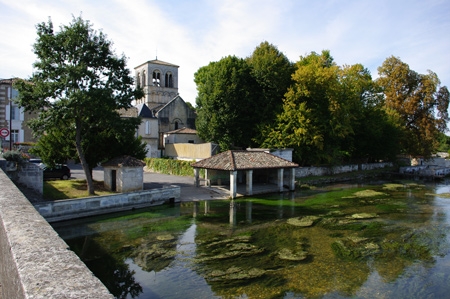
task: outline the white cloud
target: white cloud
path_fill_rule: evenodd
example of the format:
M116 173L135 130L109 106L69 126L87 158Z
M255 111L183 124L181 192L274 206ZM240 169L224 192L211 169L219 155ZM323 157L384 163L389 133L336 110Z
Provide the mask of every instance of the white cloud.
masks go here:
M46 21L50 15L57 31L60 24L67 24L81 13L84 20L90 20L96 30L103 30L114 43L117 55L123 53L129 58L128 65L131 70L137 65L155 58L179 65L179 92L184 99L194 103L196 94L194 74L199 68L228 55L248 57L260 42L267 41L275 45L293 61L297 61L299 56L328 49L338 65L361 63L376 77L376 69L390 55L398 56L414 70L424 74L429 68L437 73L444 85L450 85L450 65L447 60L450 52L450 40L446 37L450 31L450 4L447 0L421 1L391 0L371 1L338 1L334 0L322 1L290 0L276 2L265 0L248 0L244 1L230 0L219 1L211 0L187 1L176 0L168 1L133 0L91 1L87 0L71 1L45 1L28 0L18 1L0 0L0 24L2 38L0 38L0 79L13 76L30 77L35 57L31 49L36 37L35 24Z

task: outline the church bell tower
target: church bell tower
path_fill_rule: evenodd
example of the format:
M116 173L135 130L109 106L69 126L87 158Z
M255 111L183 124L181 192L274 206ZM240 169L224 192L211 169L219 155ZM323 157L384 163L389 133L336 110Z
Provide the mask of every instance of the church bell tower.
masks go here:
M137 86L143 87L144 97L136 101L136 104L146 104L151 110L158 109L162 107L178 95L178 70L179 66L156 59L145 62L135 68L135 77Z

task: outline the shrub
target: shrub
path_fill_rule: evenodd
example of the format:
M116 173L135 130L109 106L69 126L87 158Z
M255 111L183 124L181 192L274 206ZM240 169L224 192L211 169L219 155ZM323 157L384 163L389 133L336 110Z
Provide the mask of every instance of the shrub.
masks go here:
M145 162L148 168L155 172L173 175L184 176L194 176L194 171L191 165L194 161L188 161L178 160L163 158L145 158Z
M28 155L21 152L12 150L13 151L7 151L3 153L3 158L8 161L15 162L19 164L21 164L27 161L28 161L29 157Z

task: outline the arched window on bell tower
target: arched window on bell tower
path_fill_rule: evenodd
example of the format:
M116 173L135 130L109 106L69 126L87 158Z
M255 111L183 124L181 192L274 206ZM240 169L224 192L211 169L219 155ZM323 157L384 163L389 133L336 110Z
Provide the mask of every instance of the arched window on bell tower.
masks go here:
M142 77L142 85L144 88L147 84L146 83L146 74L144 69Z
M169 72L165 74L165 87L173 88L173 77L172 73Z
M141 78L140 73L137 73L136 81L137 87L138 88L142 87L141 86Z
M160 71L156 70L154 72L153 70L153 75L152 80L153 86L161 86L161 75Z

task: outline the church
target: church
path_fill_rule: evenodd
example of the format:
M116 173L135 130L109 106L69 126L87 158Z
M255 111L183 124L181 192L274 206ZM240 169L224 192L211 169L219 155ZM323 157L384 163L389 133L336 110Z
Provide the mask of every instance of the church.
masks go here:
M184 128L195 130L195 123L196 113L186 103L179 94L178 89L178 70L179 66L156 59L146 62L134 68L136 85L144 90L144 97L136 100L135 109L131 113L142 118L142 122L138 130L138 134L147 145L148 152L147 157L161 157L161 154L164 149L164 134Z

